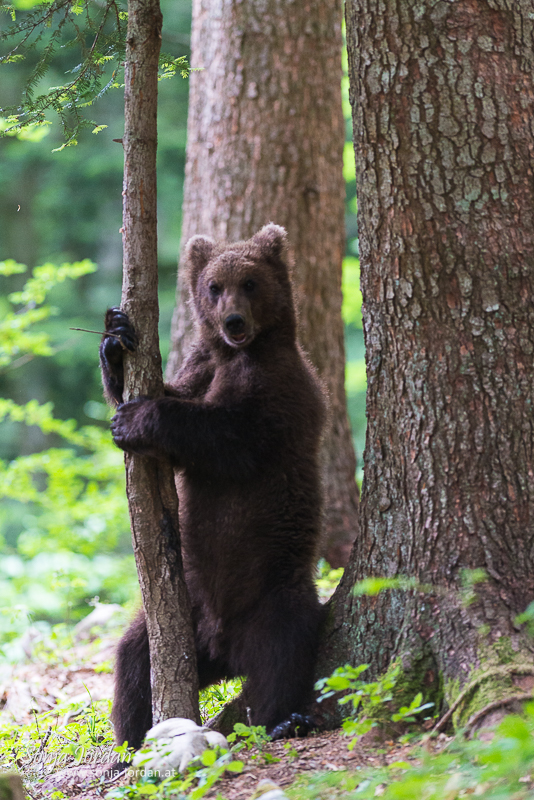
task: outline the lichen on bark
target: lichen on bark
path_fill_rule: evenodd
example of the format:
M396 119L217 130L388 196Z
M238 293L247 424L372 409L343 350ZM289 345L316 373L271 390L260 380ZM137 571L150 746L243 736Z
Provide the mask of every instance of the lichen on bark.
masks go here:
M526 0L513 4L505 0L406 0L347 0L346 17L357 176L364 328L368 377L366 442L359 545L335 599L324 643L332 661L371 664L374 675L384 671L394 655L424 646L431 651L444 687L467 685L474 670L482 669L490 651L508 640L518 662L532 660L533 646L514 620L534 598L534 439L531 416L534 403L534 180L532 160L534 149L534 76L532 4ZM414 576L421 584L435 586L435 592L386 592L376 597L352 597L351 584L366 576ZM461 596L463 571L484 569L487 579L476 586L473 603L466 607Z

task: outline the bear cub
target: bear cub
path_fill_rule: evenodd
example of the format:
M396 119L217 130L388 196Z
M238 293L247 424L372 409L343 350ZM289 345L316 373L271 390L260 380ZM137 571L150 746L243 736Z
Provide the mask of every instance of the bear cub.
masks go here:
M296 341L296 318L286 258L286 231L270 223L248 241L224 245L200 236L192 237L185 251L196 337L190 352L164 397L123 403L123 349L119 340L105 334L99 349L106 397L118 407L111 426L115 443L124 450L171 461L177 473L182 547L186 581L192 603L200 687L234 676L246 676L244 692L253 725L264 725L275 738L307 732L312 721L304 715L311 698L321 610L313 583L321 521L320 442L326 409L319 381ZM149 651L144 617L141 612L124 635L118 647L113 718L118 742L138 748L152 723ZM136 335L126 315L116 308L106 314L106 332L119 334L128 350L137 347Z

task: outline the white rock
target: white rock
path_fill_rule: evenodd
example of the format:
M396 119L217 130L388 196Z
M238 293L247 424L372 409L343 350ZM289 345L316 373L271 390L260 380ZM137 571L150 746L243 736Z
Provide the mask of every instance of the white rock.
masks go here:
M269 779L263 779L258 783L255 791L249 800L288 800L288 796L282 789L282 788Z
M205 727L199 726L191 720L182 718L171 718L156 725L147 732L143 749L136 753L132 762L132 766L144 774L167 777L176 771L184 772L191 761L202 754L208 748L218 746L229 749L228 742L222 734Z
M184 718L170 718L159 723L152 727L146 734L145 739L156 740L166 737L173 737L189 731L198 731L199 727L194 721Z

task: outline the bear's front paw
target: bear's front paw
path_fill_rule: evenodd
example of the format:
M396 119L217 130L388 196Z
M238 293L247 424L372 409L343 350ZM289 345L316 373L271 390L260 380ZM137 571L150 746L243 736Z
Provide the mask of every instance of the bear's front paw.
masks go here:
M270 733L272 740L287 738L304 737L312 730L318 726L315 720L310 716L297 713L292 713L288 719L275 726Z
M153 411L153 402L148 398L141 397L127 403L120 405L111 421L111 430L115 445L128 452L146 456L161 457L162 453L155 444L151 435Z
M114 307L106 311L105 322L105 333L102 340L101 351L106 360L111 364L117 363L122 360L124 350L129 352L133 352L137 349L138 339L135 330L126 313L120 310L120 308Z

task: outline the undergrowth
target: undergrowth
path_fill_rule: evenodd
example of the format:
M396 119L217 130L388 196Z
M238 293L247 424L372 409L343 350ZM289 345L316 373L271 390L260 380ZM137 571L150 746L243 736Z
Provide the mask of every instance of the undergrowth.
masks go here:
M136 776L132 784L115 788L109 791L106 796L107 800L136 800L136 798L148 796L158 800L198 800L206 795L218 780L227 773L242 773L245 763L234 757L245 749L258 751L251 756L267 764L280 761L264 750L264 745L270 741L264 726L247 726L239 723L234 726L234 732L228 736L228 741L231 745L229 749L218 747L206 750L189 764L185 774L174 774L162 779L146 771Z
M28 780L35 780L68 766L87 764L111 763L117 759L114 749L113 733L109 720L111 701L105 700L93 702L88 691L88 702L66 703L57 705L52 711L35 714L32 722L24 725L16 724L5 724L0 729L0 771L20 771Z
M340 705L351 705L350 715L343 723L343 730L350 739L348 746L352 750L359 738L373 727L401 722L412 725L421 720L420 713L435 706L432 702L423 703L422 693L418 693L407 706L395 707L394 693L402 673L400 663L394 661L389 669L375 681L367 682L361 680L360 675L368 669L369 665L365 664L354 667L348 664L335 670L331 676L317 681L315 688L320 691L319 703L337 693L344 693L338 700ZM404 737L405 742L410 740L410 733Z
M360 800L381 797L385 800L455 800L472 796L490 800L532 800L534 793L534 702L527 706L525 716L509 715L500 723L492 740L488 742L476 738L468 742L460 735L453 739L439 752L429 751L423 746L412 752L409 761L396 762L380 768L366 768L353 772L344 771L300 777L287 793L292 800L334 800L338 798Z
M405 706L399 707L397 684L401 679L401 667L393 663L389 670L374 682L363 681L366 665L342 667L316 685L323 698L335 694L341 694L339 702L350 707L351 714L343 725L349 748L372 727L402 723L405 733L399 742L416 744L404 760L380 767L333 771L303 775L286 791L291 800L363 799L382 797L388 800L456 800L473 795L491 800L534 800L534 703L527 706L524 717L510 715L501 722L492 741L466 740L460 733L454 740L443 736L421 742L421 723L425 718L430 725L429 710L432 706L419 693ZM85 700L55 705L50 711L35 714L31 724L0 724L0 772L15 771L21 773L29 785L66 766L110 764L125 755L114 745L109 716L111 703L105 699L94 703L88 690ZM132 773L132 785L99 790L109 800L133 800L151 796L156 800L197 800L207 795L224 775L243 771L242 753L247 750L248 767L272 764L281 760L273 755L266 746L270 740L263 728L238 724L228 738L229 749L209 749L190 764L186 773L160 778L150 774ZM58 664L78 668L94 646L98 653L99 639L77 650L69 625L59 625L33 642L32 662L48 667ZM200 704L203 721L213 716L241 690L241 680L214 685L201 693ZM288 742L283 759L290 761L299 755ZM325 569L320 577L332 587L337 578ZM110 671L110 664L102 664L102 671ZM384 755L384 751L374 749L372 755Z

